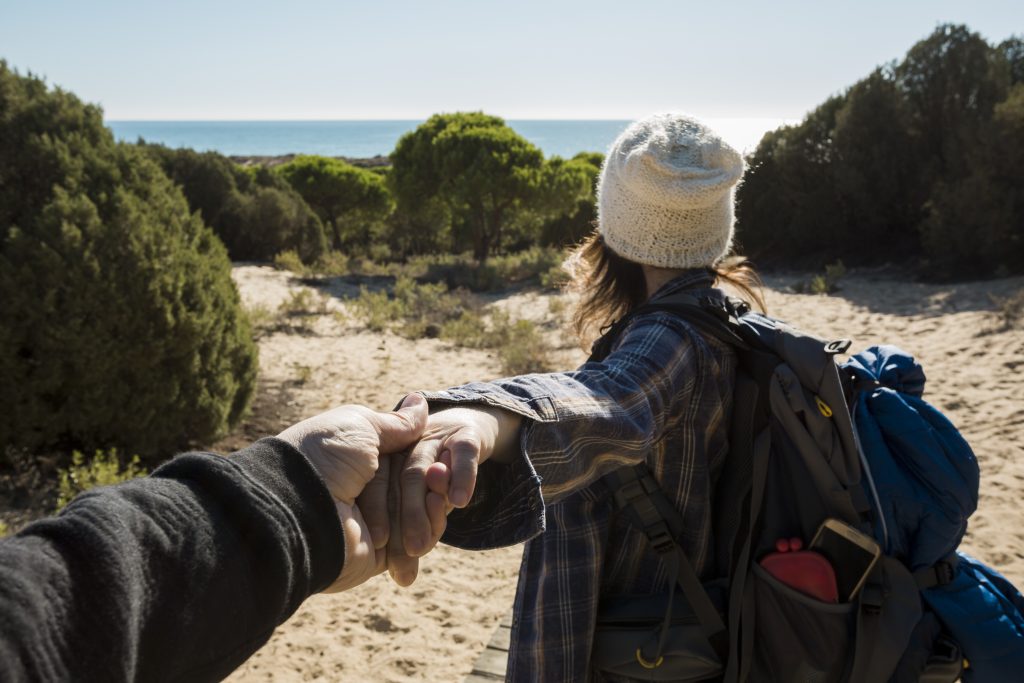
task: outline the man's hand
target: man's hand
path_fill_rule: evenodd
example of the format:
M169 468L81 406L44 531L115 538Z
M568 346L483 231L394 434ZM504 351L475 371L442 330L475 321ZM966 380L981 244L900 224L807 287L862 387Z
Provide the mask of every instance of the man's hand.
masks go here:
M356 499L373 479L381 463L389 460L391 454L406 450L421 438L428 416L426 400L418 394L409 394L398 411L383 414L362 406L343 406L296 424L277 436L305 454L324 479L335 502L345 538L346 549L344 566L338 578L325 592L335 592L351 588L382 572L386 565L386 532L383 541L372 537L368 526L356 504Z

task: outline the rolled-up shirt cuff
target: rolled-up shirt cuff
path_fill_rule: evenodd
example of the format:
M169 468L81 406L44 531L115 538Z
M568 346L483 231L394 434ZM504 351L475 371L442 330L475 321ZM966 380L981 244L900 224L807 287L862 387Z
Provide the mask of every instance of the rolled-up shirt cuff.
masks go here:
M545 531L545 509L541 488L541 479L528 458L526 446L532 422L525 422L521 428L519 452L511 463L484 462L479 468L475 490L469 505L452 511L448 517L447 527L441 541L452 546L470 550L478 550L509 546L527 541ZM422 392L431 405L483 404L507 410L534 421L546 422L556 420L553 402L547 397L518 397L498 387L482 383L474 383L443 391Z

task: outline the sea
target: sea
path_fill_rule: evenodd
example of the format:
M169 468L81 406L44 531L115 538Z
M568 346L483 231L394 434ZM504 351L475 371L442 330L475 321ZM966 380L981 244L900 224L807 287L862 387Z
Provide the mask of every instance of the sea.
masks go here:
M423 122L419 120L262 121L147 121L109 120L108 124L118 139L131 142L141 139L175 148L185 147L203 151L214 151L230 156L275 156L295 153L363 158L390 154L399 138ZM567 158L583 151L604 152L629 122L624 120L507 120L511 127L549 156L556 155ZM783 119L749 118L707 119L707 122L741 152L752 152L764 132L790 121Z
M401 136L424 122L418 120L332 121L106 121L117 139L132 142L142 139L175 148L186 147L202 151L214 151L230 156L275 156L294 153L364 158L390 154ZM582 151L605 151L629 122L605 120L508 120L507 124L549 156L570 157Z

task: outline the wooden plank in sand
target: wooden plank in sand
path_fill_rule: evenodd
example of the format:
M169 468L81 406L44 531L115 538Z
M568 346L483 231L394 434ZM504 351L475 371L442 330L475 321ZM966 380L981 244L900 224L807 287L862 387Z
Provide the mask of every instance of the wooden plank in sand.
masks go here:
M492 683L496 681L505 679L508 653L511 631L511 614L502 621L495 631L490 641L476 661L470 675L465 679L465 683Z

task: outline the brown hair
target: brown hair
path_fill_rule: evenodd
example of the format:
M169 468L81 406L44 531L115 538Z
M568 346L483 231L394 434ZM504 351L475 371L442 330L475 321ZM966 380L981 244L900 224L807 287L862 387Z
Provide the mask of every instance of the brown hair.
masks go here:
M602 236L595 230L569 255L565 267L571 277L568 290L578 292L580 299L573 317L573 326L584 346L607 326L647 300L646 281L642 266L619 255L606 246ZM715 277L715 287L727 283L751 306L763 312L766 308L762 293L763 284L749 261L744 257L730 256L715 266L707 268Z

